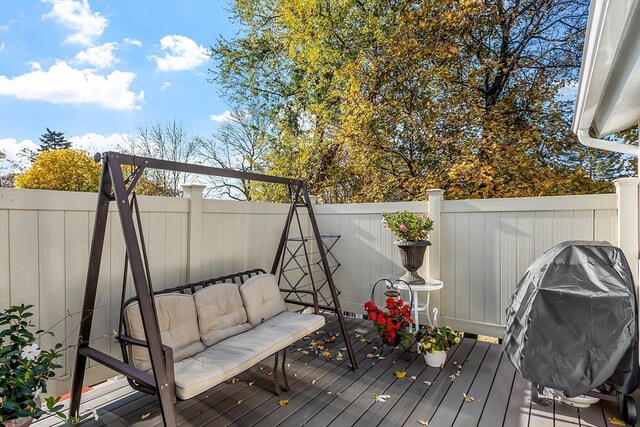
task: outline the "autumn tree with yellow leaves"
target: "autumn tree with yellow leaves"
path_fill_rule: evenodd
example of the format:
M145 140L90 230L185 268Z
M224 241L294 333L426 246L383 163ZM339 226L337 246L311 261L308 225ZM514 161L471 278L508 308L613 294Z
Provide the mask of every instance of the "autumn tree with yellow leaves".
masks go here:
M71 191L89 192L98 192L101 172L101 166L97 163L82 150L68 149L55 149L41 152L24 174L16 176L15 183L17 188Z
M253 103L267 120L272 137L266 160L271 173L308 179L311 191L333 202L423 199L426 188L444 188L449 198L507 197L591 193L612 190L606 171L599 179L582 168L595 158L582 148L570 131L573 104L562 96L562 91L578 78L587 13L588 0L433 0L407 1L343 0L236 0L231 11L243 28L237 39L219 39L209 52L217 64L211 75L234 104ZM619 177L632 170L628 159L620 156L609 160Z

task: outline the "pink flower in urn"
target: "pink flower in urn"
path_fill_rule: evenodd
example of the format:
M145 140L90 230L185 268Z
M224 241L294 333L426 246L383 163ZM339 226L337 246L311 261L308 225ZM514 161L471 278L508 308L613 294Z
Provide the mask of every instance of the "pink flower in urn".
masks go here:
M388 228L388 224L386 220L382 220L381 223L386 230Z
M405 232L407 229L407 227L403 224L402 223L399 227L399 229L401 232Z
M423 219L427 219L428 217L429 216L425 213L423 213L422 216Z

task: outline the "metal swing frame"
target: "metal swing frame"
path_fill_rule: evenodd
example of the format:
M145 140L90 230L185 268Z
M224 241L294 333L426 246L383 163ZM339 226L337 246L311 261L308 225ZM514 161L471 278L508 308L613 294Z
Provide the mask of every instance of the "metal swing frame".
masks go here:
M89 261L73 378L69 416L78 416L87 359L93 360L116 371L157 395L164 423L168 426L176 426L175 398L175 386L172 382L173 357L171 348L162 344L155 308L146 251L142 234L134 224L132 193L144 170L148 168L287 185L291 196L291 202L271 270L271 274L276 274L282 262L288 236L294 216L299 225L298 207L306 209L328 284L333 305L307 304L318 309L334 312L337 316L353 370L357 370L357 363L322 240L305 181L301 180L191 164L134 156L113 152L106 152L95 156L96 161L103 162ZM140 310L152 367L152 374L142 371L91 346L90 339L102 255L110 202L116 203L122 228L128 262ZM122 172L122 166L132 166L133 172L125 179Z

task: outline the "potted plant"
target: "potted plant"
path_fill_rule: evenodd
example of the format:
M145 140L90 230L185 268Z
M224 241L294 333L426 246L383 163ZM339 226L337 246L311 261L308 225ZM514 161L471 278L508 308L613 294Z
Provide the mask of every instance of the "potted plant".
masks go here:
M429 232L433 230L433 220L426 214L415 214L405 210L392 213L382 213L383 218L382 223L384 227L389 229L398 240L394 242L398 247L400 251L402 265L408 271L399 279L411 284L415 285L425 283L425 280L417 274L417 269L422 266L426 249L431 244L428 240Z
M55 369L61 367L53 362L61 355L62 344L56 344L52 350L41 350L36 341L46 334L53 336L52 332L40 330L32 332L35 328L29 319L33 314L27 310L34 306L23 304L19 306L12 306L0 312L0 337L1 341L0 354L0 424L8 426L27 426L45 413L40 406L40 393L46 392L47 381L55 377ZM59 398L49 397L46 403L49 410L53 409Z
M427 365L434 367L440 367L445 363L447 352L453 345L460 343L460 334L449 327L436 327L425 326L415 333L415 337L418 345L418 351L423 354Z
M374 301L367 301L364 305L368 318L373 321L373 328L377 335L382 338L384 343L394 347L401 344L407 348L411 346L412 342L412 338L411 334L408 330L409 326L414 323L410 310L410 306L403 303L402 299L387 298L386 303L386 310L384 311L377 307Z

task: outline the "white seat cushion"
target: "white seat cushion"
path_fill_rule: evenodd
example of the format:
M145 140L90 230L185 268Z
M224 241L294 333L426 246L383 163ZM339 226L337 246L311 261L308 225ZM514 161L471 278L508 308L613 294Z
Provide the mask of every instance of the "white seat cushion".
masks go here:
M175 364L176 394L180 399L188 399L207 390L212 387L243 372L267 357L295 342L324 325L325 321L323 316L284 312L275 317L244 333L226 339L187 359Z
M249 278L244 284L240 285L240 291L249 322L254 327L274 317L280 313L287 311L286 305L280 293L277 282L274 275L270 274L261 274Z
M204 346L200 339L200 335L198 330L195 304L192 296L175 293L158 295L154 297L162 343L172 348L174 361L178 362L204 350ZM128 305L125 310L125 323L130 336L146 341L139 305L137 301ZM148 349L144 347L132 345L130 354L134 366L142 370L149 370L151 366Z
M200 290L193 295L196 307L200 335L203 342L208 347L224 339L246 331L251 329L251 325L247 322L247 316L239 290L238 285L233 283L221 283L208 286Z

